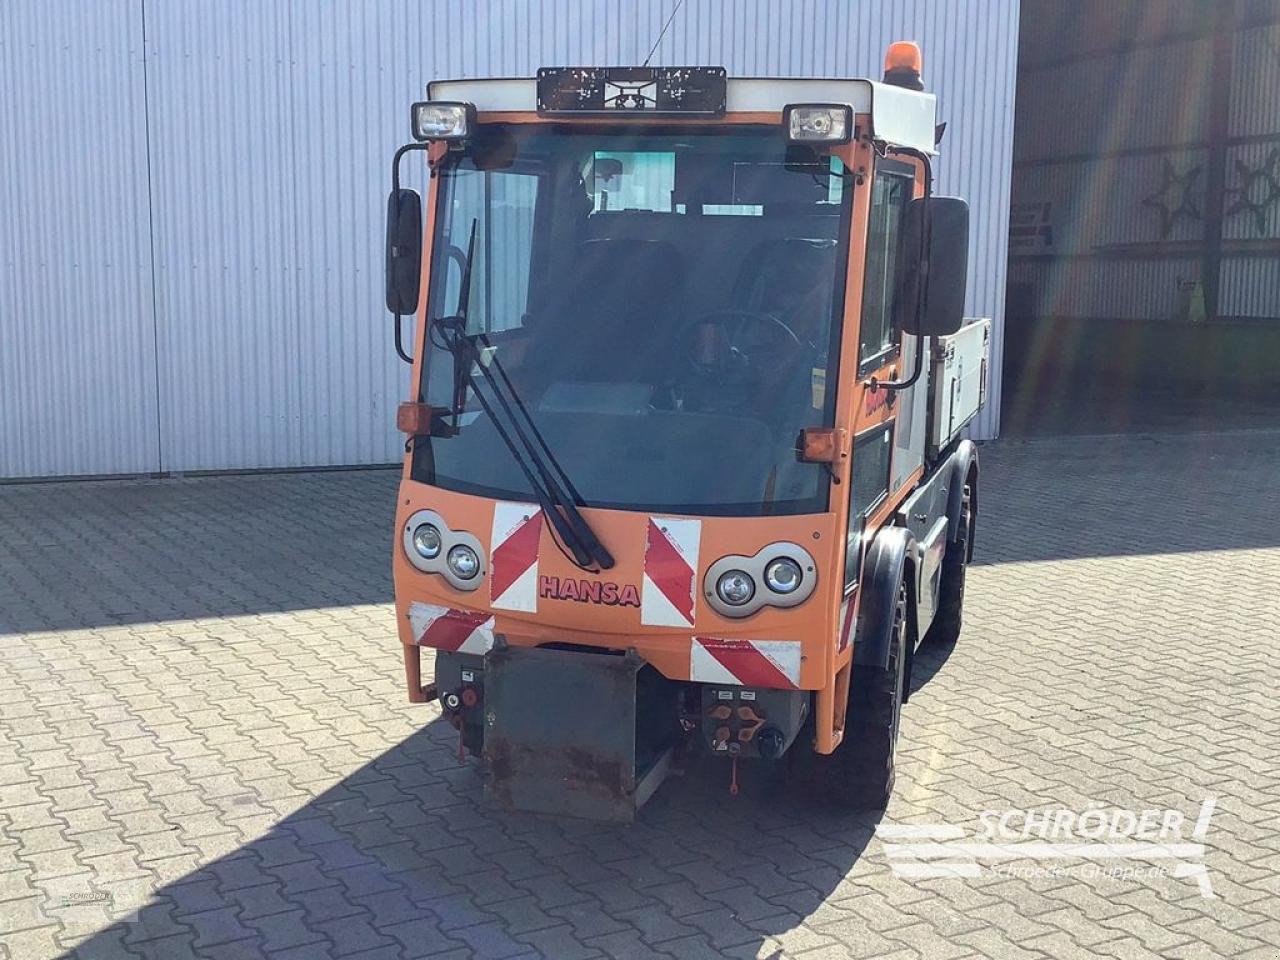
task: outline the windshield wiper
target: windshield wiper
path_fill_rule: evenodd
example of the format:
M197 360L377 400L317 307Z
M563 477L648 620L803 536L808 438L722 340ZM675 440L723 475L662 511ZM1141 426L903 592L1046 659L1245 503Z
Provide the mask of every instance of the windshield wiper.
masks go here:
M457 431L468 385L521 470L553 527L579 567L608 569L614 566L614 559L595 534L579 509L584 502L545 440L487 340L484 354L476 347L482 336L465 333L477 223L473 218L462 276L457 311L453 317L435 319L432 324L440 336L432 340L454 357L453 426ZM493 403L482 393L473 372L477 367L493 395ZM504 414L506 425L496 415L495 405Z

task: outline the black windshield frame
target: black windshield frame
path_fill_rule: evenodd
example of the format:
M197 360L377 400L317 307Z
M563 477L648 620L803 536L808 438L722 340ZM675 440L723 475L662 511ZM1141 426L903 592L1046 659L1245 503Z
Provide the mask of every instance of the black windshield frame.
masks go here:
M830 177L842 179L840 206L835 215L835 265L831 278L831 311L825 345L825 369L814 368L813 376L823 375L821 411L810 426L833 426L847 311L847 280L854 209L853 196L858 187L852 172L842 167ZM641 512L717 516L809 515L829 512L831 500L830 473L821 464L806 464L799 468L815 472L812 496L758 500L727 499L721 502L633 499L614 499L586 494L585 507ZM658 137L700 138L770 137L785 145L785 136L779 127L760 124L729 124L696 129L673 125L651 125L638 130L634 125L514 124L508 127L518 136L534 130L539 135L569 136L602 141L601 153L632 141L646 147ZM451 178L458 170L481 172L464 153L446 155L433 173L439 180L432 220L433 252L428 288L428 318L437 316L449 306L441 302L451 269L442 246L445 220L451 197ZM447 475L436 469L435 444L451 442L449 438L419 438L412 450L411 475L415 480L461 493L502 500L531 501L528 490L488 484L467 476ZM428 378L433 368L432 355L442 351L428 336L422 366L422 394L431 403ZM536 234L547 231L545 206L540 193L531 228ZM545 269L547 257L544 243L532 242L531 270ZM547 176L517 156L509 171ZM725 471L733 471L733 464L724 464ZM488 320L479 332L488 333ZM472 285L473 296L478 288L478 281Z

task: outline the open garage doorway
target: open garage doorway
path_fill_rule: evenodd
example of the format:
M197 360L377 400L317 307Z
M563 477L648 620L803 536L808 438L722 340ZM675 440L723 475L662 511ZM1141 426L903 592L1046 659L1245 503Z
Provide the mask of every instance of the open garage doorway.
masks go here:
M1280 428L1280 0L1023 0L1017 91L1002 419L1005 436Z

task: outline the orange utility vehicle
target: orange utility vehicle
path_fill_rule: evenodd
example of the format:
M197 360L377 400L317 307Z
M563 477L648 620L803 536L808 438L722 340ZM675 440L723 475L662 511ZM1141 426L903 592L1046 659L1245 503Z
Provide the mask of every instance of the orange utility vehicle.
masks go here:
M464 748L484 760L487 795L502 806L599 818L630 818L660 783L675 754L720 760L735 793L738 761L787 765L841 805L883 806L893 785L894 746L918 642L956 640L978 505L977 451L960 433L982 404L990 323L964 320L969 211L963 200L932 196L930 166L940 132L914 44L893 45L884 79L728 79L722 67L542 68L536 78L434 82L412 112L413 142L396 153L388 217L387 294L400 355L412 364L411 397L397 417L407 437L393 552L396 608L411 700L438 697ZM400 160L418 149L429 172L424 230L420 195L400 186ZM434 682L423 685L421 648L434 649ZM412 347L402 343L401 316L417 315Z

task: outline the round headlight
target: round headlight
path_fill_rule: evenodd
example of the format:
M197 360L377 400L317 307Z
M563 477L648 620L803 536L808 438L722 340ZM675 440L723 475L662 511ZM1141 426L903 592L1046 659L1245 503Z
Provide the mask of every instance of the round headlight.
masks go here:
M722 575L718 580L716 586L716 591L720 599L725 603L732 606L740 606L746 604L753 598L755 591L755 584L749 574L740 570L730 570Z
M437 527L429 523L425 523L418 526L413 533L412 540L414 548L421 557L428 560L436 558L441 551L442 543L440 532Z
M791 594L801 585L803 578L803 573L799 564L793 559L785 557L772 560L765 568L764 573L765 583L771 591L780 594Z
M451 548L447 555L446 561L449 568L460 580L468 580L473 578L478 574L480 567L480 561L478 556L472 548L464 544L460 544Z

